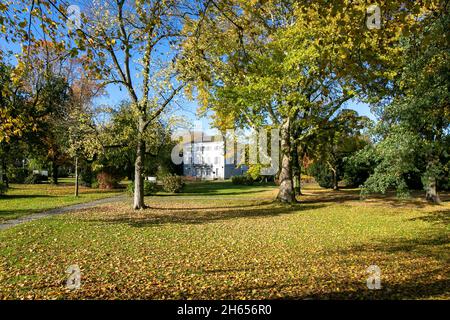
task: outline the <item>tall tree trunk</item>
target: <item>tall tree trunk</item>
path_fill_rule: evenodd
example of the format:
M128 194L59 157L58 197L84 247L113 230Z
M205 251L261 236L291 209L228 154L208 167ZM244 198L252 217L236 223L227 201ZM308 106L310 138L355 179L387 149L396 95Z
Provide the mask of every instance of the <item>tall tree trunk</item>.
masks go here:
M58 166L55 159L53 159L52 164L52 183L56 185L58 184Z
M329 162L331 161L327 161L327 166L328 164L329 168L332 172L332 178L333 190L339 190L338 181L337 167L335 167Z
M144 199L144 190L143 171L143 167L145 152L145 144L142 133L143 131L143 122L141 119L140 123L139 128L140 133L138 138L137 147L136 159L135 164L135 174L134 181L135 185L134 192L134 203L133 208L136 210L145 208Z
M301 179L302 175L302 167L303 155L302 153L298 153L298 157L297 161L298 165L298 175L299 187L298 194L301 195L302 195Z
M133 167L131 159L128 158L127 161L127 179L131 181L132 180L134 180Z
M436 178L432 177L431 176L428 180L428 184L426 187L426 200L429 201L433 203L440 204L441 202L440 198L437 192L437 185Z
M4 156L2 157L1 162L1 174L0 181L4 182L7 189L8 187L9 189L9 182L7 170L7 160L6 156L10 151L10 146L6 145L2 145L3 153Z
M78 163L78 157L76 157L75 160L75 197L78 197L79 195L79 184Z
M338 181L337 168L333 168L335 169L332 169L333 175L333 190L339 190Z
M288 117L283 123L281 127L281 131L280 135L281 141L281 155L282 153L281 169L279 177L280 185L279 187L278 200L282 202L288 203L292 203L296 201L294 191L292 177L291 145L290 138L290 120Z
M296 143L294 141L292 148L292 170L293 180L295 195L301 195L301 187L300 182L301 184L300 175L300 169L299 162L298 147Z
M9 183L7 175L7 169L6 162L5 158L2 158L0 172L0 182L4 182L7 189L9 187Z

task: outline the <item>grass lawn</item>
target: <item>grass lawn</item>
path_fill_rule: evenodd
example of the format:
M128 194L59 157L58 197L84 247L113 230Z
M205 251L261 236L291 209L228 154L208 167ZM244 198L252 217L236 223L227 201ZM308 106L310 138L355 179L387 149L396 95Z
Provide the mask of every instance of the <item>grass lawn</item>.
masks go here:
M400 201L390 197L379 197L360 200L357 190L328 191L312 186L304 190L300 204L292 206L282 205L272 201L276 191L274 186L237 187L227 183L212 182L188 185L186 194L168 196L163 194L145 198L150 209L137 212L130 210L130 200L34 221L0 232L0 298L49 298L53 299L104 298L108 299L127 298L167 299L184 298L212 299L221 298L254 299L292 298L297 299L312 298L403 299L450 298L449 263L449 194L442 195L444 202L438 206L431 206L419 199ZM70 265L78 265L82 273L80 290L65 289L66 270ZM369 290L366 285L367 269L371 265L380 266L382 290Z
M19 184L13 184L6 194L0 197L0 222L11 219L15 219L19 217L59 207L96 200L101 198L110 197L118 194L122 190L103 190L80 187L80 195L78 198L74 196L74 179L61 179L61 183L57 186L50 184L27 185Z

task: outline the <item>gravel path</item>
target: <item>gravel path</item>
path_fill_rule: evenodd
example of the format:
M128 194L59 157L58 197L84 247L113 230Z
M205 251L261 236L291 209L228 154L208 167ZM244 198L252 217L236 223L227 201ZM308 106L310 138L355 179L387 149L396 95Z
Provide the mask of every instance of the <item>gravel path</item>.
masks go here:
M0 223L0 230L7 229L23 223L35 220L54 215L62 214L71 211L78 210L95 207L99 205L110 203L118 202L122 201L126 199L126 195L120 195L114 197L106 198L84 203L77 204L64 207L58 208L38 213L33 214L15 219L8 220L4 222Z

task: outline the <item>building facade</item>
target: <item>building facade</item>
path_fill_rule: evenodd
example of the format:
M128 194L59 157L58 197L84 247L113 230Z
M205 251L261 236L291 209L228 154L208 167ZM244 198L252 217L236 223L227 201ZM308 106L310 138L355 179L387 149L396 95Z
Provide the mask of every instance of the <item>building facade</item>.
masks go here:
M246 165L237 166L237 161L235 160L240 158L238 154L230 156L233 158L230 161L226 161L225 154L225 141L219 137L204 136L204 134L200 134L197 138L190 142L183 145L183 175L204 180L227 179L231 178L233 176L244 174L248 169Z

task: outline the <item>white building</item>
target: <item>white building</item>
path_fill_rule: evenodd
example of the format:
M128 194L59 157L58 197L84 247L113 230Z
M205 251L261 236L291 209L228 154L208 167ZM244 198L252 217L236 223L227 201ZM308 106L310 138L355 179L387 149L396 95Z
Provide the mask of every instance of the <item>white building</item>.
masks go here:
M232 159L226 163L225 154L225 142L221 137L207 136L202 133L195 133L193 141L183 144L183 175L207 180L220 179L228 179L234 176L244 174L248 169L246 165L237 166L237 159L241 158L237 155L231 155Z

